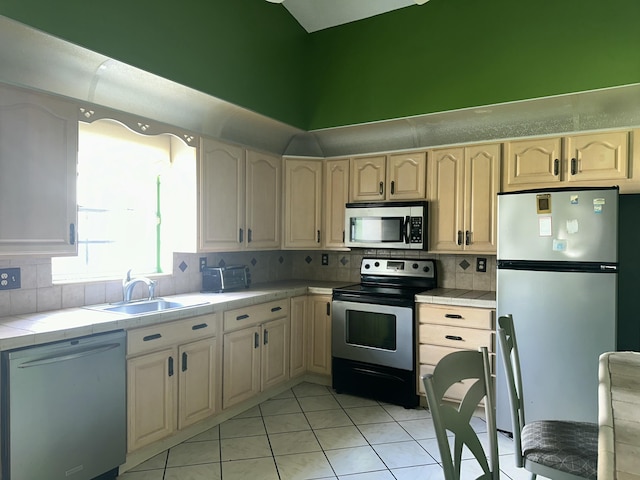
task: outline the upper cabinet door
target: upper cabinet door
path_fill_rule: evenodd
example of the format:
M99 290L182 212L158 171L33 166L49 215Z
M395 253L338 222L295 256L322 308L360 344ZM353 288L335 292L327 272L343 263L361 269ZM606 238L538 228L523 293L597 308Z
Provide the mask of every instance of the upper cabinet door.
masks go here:
M629 175L628 159L630 131L570 136L566 138L568 168L567 182L577 182L593 180L608 180L627 179Z
M387 193L386 197L391 200L402 200L425 199L426 165L426 152L419 153L392 155L388 156L387 173Z
M259 153L252 151L248 151L247 156L246 189L246 247L250 249L278 249L280 245L280 227L282 161L280 157Z
M53 97L2 86L0 90L0 256L33 255L77 255L76 230L77 217L76 186L78 141L78 110L76 105Z
M243 148L226 144L204 137L201 142L201 149L199 157L198 179L199 185L199 247L201 251L230 250L239 250L243 244L246 233L244 229L244 182L245 154Z
M465 250L479 252L495 252L497 248L497 194L499 190L500 174L501 144L486 145L467 147L465 153Z
M284 248L302 249L307 248L320 248L322 239L321 224L322 180L322 171L323 161L317 160L284 159L285 175L285 229Z
M464 188L464 147L435 150L430 154L430 172L429 176L431 184L430 218L431 242L429 249L433 251L455 251L463 249Z
M329 248L340 248L344 247L344 239L345 206L348 201L349 187L349 159L337 159L335 160L327 160L325 164L324 211L324 247Z
M386 178L386 156L377 156L373 157L364 157L351 159L351 201L377 201L386 199L386 188L385 184Z
M506 144L506 152L505 159L506 167L504 189L508 191L521 189L528 186L534 189L536 185L552 186L562 181L562 160L561 141L559 137L510 142Z

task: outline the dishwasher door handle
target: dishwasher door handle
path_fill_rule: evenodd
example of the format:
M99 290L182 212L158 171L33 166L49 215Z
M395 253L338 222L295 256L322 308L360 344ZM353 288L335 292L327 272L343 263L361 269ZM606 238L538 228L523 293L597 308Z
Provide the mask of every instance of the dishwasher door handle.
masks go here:
M43 365L52 364L75 359L91 355L102 353L119 347L121 343L112 343L91 348L75 352L62 355L57 355L26 362L18 365L18 368L28 368Z

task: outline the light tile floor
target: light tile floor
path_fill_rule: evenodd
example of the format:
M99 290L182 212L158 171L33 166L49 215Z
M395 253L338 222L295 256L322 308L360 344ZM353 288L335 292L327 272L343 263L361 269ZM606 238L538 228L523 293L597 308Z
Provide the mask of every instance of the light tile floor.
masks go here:
M150 459L118 477L122 480L274 480L335 479L346 480L443 480L438 449L429 412L423 408L409 409L358 397L334 393L330 388L312 383L301 383L293 388L205 432ZM501 478L507 480L529 480L530 474L514 465L512 439L499 434ZM475 479L480 473L474 459L464 462L463 479ZM479 432L485 432L485 422L476 417L474 427Z

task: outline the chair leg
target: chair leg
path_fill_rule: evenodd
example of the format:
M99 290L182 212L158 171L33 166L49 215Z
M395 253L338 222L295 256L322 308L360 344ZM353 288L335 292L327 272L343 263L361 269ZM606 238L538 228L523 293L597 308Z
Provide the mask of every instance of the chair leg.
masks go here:
M531 480L536 480L537 474L535 473L531 473Z

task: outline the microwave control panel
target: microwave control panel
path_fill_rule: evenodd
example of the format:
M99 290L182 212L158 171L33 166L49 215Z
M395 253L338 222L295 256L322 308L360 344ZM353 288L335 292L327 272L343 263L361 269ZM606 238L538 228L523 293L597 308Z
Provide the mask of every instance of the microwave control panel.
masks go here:
M409 234L410 243L423 243L423 217L410 217L410 236Z

